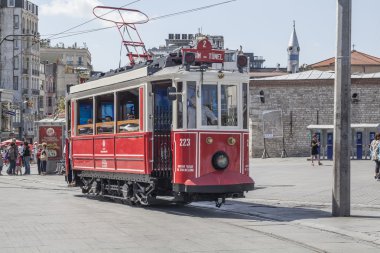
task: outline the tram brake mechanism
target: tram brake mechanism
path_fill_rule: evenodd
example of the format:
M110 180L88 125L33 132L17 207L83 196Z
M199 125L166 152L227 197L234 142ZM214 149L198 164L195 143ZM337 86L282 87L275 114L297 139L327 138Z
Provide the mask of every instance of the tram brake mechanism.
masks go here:
M220 208L222 205L223 204L225 203L225 198L217 198L219 199L215 200L215 204L217 208Z

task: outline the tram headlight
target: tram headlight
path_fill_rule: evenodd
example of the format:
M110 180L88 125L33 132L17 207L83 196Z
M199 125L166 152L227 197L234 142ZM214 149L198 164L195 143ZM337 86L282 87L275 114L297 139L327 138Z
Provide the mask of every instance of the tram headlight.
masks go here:
M219 151L215 153L212 158L212 163L213 167L217 170L223 170L227 168L229 164L229 159L226 153L222 151Z
M192 65L195 61L195 54L191 52L186 52L184 56L184 61L186 65Z
M227 143L232 146L236 144L236 139L234 137L230 137L227 139Z

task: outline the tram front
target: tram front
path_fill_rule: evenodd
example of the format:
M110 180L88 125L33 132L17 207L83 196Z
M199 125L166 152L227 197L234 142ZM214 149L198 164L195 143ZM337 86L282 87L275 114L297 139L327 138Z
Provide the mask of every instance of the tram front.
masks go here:
M246 67L247 58L240 60L245 66L239 65L239 59L245 56L237 56L237 69L232 71L212 68L213 64L196 66L187 69L186 73L182 73L179 78L175 78L173 84L175 91L168 92L173 94L173 129L172 133L173 169L173 189L176 197L186 201L209 200L215 200L220 202L229 197L243 197L245 192L254 189L254 182L249 176L249 154L248 106L249 102L248 89L249 77L247 71L238 71L239 67Z

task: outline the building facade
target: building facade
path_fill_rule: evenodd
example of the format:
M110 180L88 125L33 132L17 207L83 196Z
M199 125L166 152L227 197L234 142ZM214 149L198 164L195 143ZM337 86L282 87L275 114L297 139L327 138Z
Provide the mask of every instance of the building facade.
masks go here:
M0 78L1 88L13 91L13 95L11 109L16 111L16 116L12 116L12 131L20 138L29 140L33 140L34 136L33 122L38 118L38 103L40 95L39 78L40 59L38 37L39 39L38 26L38 6L31 2L26 0L1 0L0 17L0 30L2 41L0 48L1 55Z
M45 84L44 91L45 95L44 99L45 111L46 116L58 114L57 105L61 99L63 99L67 94L67 87L71 85L82 83L89 79L92 70L91 55L86 45L80 47L75 44L66 48L64 44L60 43L54 46L50 46L50 41L42 41L40 50L41 60L45 67Z
M314 132L319 132L322 144L321 149L322 156L327 153L330 135L333 139L331 126L334 122L334 84L335 74L331 72L324 72L315 70L281 76L250 80L250 96L251 102L250 109L251 131L252 142L250 154L254 157L262 157L265 149L270 157L281 157L284 148L288 156L309 156L311 135ZM356 153L357 133L362 133L362 145L363 152L367 149L370 139L370 134L380 130L373 126L379 125L380 121L379 105L380 89L380 73L368 74L352 75L351 120L353 126L351 135L352 139L352 153ZM263 122L263 114L271 111L280 111L282 115L283 138L266 138L264 143L264 132L266 127Z

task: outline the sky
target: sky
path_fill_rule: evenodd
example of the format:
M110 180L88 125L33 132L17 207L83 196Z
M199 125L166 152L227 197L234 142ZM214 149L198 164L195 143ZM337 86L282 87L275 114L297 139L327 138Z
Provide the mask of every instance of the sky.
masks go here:
M164 45L169 33L179 33L196 34L200 28L204 34L217 35L224 35L225 48L238 49L241 44L244 52L252 52L257 56L261 56L265 59L264 67L275 67L278 63L282 67L286 67L287 61L287 47L293 27L293 19L296 23L296 30L300 47L300 64L312 64L334 56L336 51L336 0L237 0L213 7L184 14L151 20L144 24L136 25L141 37L147 48L156 47ZM122 65L127 63L124 48L120 58L121 42L121 37L116 27L85 34L84 31L112 26L113 23L98 19L94 20L93 7L98 6L108 6L119 7L130 4L124 8L136 9L143 12L151 18L160 17L165 15L225 2L226 0L101 0L32 0L39 8L39 31L42 38L50 38L52 46L62 42L66 47L71 46L76 42L78 46L87 45L91 54L94 70L103 71L118 68L120 59ZM352 0L352 42L357 50L380 58L380 14L380 0ZM53 36L81 24L84 24L70 31L81 33L76 35L65 33Z

